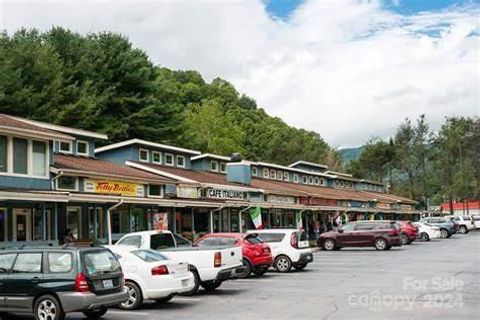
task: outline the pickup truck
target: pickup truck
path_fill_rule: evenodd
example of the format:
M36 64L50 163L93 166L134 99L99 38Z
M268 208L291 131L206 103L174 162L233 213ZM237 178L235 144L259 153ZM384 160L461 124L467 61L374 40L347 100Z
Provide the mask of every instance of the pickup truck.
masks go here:
M189 270L193 273L195 285L192 290L187 293L187 295L192 295L196 293L201 285L207 291L213 291L220 286L223 281L237 278L243 275L245 269L242 262L243 258L241 247L218 247L210 248L191 247L191 243L187 240L169 231L143 231L126 234L113 246L123 246L141 249L151 249L156 250L171 259L178 262L186 262L189 266Z

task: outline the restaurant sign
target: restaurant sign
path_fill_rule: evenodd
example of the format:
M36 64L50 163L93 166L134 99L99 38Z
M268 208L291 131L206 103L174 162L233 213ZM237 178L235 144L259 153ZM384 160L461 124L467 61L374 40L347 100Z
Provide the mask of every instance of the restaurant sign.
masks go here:
M106 194L115 194L125 196L130 196L145 197L144 186L139 184L123 182L103 180L84 180L84 191L87 192Z
M198 191L197 187L186 186L182 186L181 185L177 186L177 192L176 190L177 196L177 197L182 198L187 198L194 199L198 198Z
M337 201L333 199L329 199L314 197L300 197L299 199L299 203L302 204L312 205L321 206L335 206L337 205Z
M207 188L206 191L205 195L207 198L216 199L220 199L239 200L244 200L245 196L244 192L235 190L225 189L211 188Z
M295 197L290 196L276 195L268 195L268 202L277 203L284 203L293 204L297 201L295 201Z

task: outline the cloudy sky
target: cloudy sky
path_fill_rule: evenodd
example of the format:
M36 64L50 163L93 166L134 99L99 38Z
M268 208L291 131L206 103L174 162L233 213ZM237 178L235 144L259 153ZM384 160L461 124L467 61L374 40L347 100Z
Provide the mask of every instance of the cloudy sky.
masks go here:
M196 69L209 81L218 76L231 81L240 91L252 97L272 115L279 116L291 125L317 131L331 144L338 147L357 146L374 136L387 137L393 134L397 125L406 117L415 118L424 112L435 129L447 115L480 115L480 0L214 0L97 0L31 1L15 0L0 0L0 28L12 32L21 27L32 27L47 29L55 25L67 27L82 33L107 30L117 31L129 36L134 45L146 51L155 63L174 69Z

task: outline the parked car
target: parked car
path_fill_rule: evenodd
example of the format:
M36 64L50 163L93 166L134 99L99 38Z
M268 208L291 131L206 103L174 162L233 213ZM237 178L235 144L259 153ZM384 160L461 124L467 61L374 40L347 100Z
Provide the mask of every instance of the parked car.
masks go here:
M321 234L317 241L318 246L328 251L338 249L345 247L374 247L378 250L389 250L394 246L401 246L402 244L400 238L400 230L395 221L358 221L345 224L340 228L335 231L326 232Z
M459 227L458 232L461 234L465 234L469 232L471 230L475 229L474 219L470 216L466 215L464 216L446 216L446 218L448 218L452 219L456 222L458 223Z
M313 262L313 256L312 251L309 247L307 236L305 232L294 229L271 229L269 230L251 230L246 232L249 234L255 234L264 241L269 244L272 253L273 261L273 267L279 272L289 272L293 267L297 270L303 270L309 263Z
M402 245L405 245L410 244L417 239L418 235L418 227L414 225L411 221L397 221L397 224L400 229L400 239L402 243Z
M210 291L219 287L224 281L236 278L242 275L244 271L242 251L241 247L212 247L206 248L196 247L192 247L189 241L169 231L143 231L128 234L122 237L114 246L125 246L140 249L150 249L158 251L169 258L175 261L180 261L188 263L189 269L193 274L195 284L191 291L186 294L190 295L195 294L198 290L200 285L205 289Z
M439 227L441 236L442 239L449 238L454 234L456 233L456 226L454 222L450 219L448 219L444 217L424 217L426 218L422 218L419 222L427 223L427 224Z
M43 248L30 248L5 250L0 253L0 314L32 314L36 320L63 320L66 313L75 312L82 312L88 318L94 319L105 315L109 308L125 301L128 297L127 289L125 288L121 265L113 254L108 249L91 247L86 248L74 247L47 247Z
M480 229L480 215L474 215L470 216L472 217L474 225L476 229Z
M127 300L119 305L120 308L126 310L134 310L141 306L144 300L154 300L160 303L170 301L173 297L179 293L188 292L192 290L194 286L193 274L189 271L187 263L173 261L156 251L145 249L135 249L131 252L128 247L114 246L110 246L111 251L115 254L122 267L124 273L125 285L128 288L129 296Z
M240 233L211 233L200 238L194 242L194 246L202 247L235 246L239 246L242 248L243 260L243 264L245 268L244 277L249 276L252 272L256 275L264 275L272 265L273 260L271 251L269 245L264 242L257 234L250 234L244 235Z
M414 223L418 228L419 235L419 239L423 240L424 241L429 241L432 239L440 238L441 237L440 233L440 229L439 227L430 225L426 223L418 222L414 222Z

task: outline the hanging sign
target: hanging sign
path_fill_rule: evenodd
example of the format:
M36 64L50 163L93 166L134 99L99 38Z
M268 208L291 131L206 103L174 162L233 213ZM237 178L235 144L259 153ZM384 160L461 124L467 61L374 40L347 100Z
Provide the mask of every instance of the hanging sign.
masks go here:
M105 180L85 180L84 185L84 191L87 192L107 194L119 194L123 196L133 196L144 197L144 186L139 184L122 182Z

